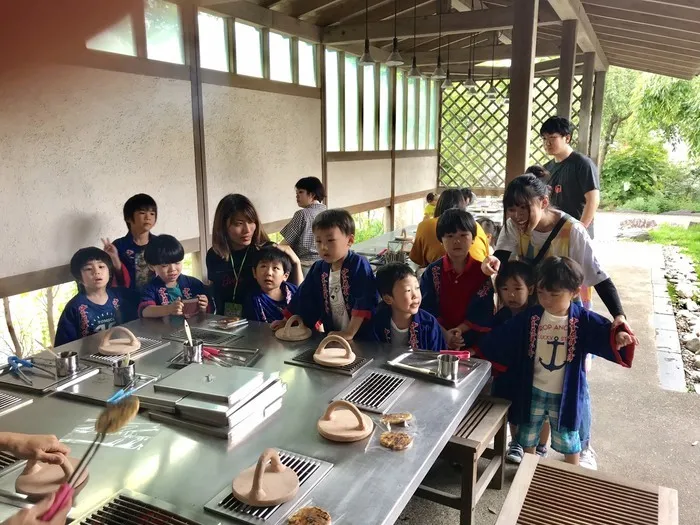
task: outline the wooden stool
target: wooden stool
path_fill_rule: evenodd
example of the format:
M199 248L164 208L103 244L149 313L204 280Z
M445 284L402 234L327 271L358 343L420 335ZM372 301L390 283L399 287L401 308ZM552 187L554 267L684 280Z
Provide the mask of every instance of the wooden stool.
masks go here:
M677 490L633 481L627 478L602 473L557 461L544 459L534 454L525 454L495 525L558 525L564 523L589 523L619 525L678 525L679 519ZM558 497L562 494L562 486L566 489L564 498Z
M487 488L501 489L504 481L504 469L507 444L507 416L510 403L501 399L483 396L476 400L441 453L441 457L459 463L462 467L461 495L457 496L421 484L416 492L417 496L455 509L460 510L460 525L472 525L474 521L474 510L477 503ZM477 474L477 464L481 457L489 459L489 464L479 478ZM487 448L493 438L494 449Z

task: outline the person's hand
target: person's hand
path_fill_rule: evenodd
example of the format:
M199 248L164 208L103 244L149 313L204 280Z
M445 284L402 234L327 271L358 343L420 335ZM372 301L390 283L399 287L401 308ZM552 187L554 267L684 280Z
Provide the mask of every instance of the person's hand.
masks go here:
M276 244L275 247L276 247L288 255L292 261L293 265L301 264L299 258L291 247L291 246L284 244Z
M21 510L11 517L4 521L2 525L65 525L68 514L72 506L72 498L68 499L63 506L54 516L50 521L44 521L40 519L42 515L46 513L50 508L56 495L53 494L48 497L43 499L31 508Z
M616 343L616 347L618 350L634 343L636 344L636 338L630 334L623 331L621 331L616 334L615 339Z
M612 330L616 329L621 325L622 325L627 322L625 315L619 315L614 318L612 325Z
M206 295L202 294L197 296L199 308L200 312L206 312L209 303L208 302L208 298Z
M8 451L20 459L36 460L45 463L60 465L64 461L66 456L70 453L70 448L59 442L58 438L53 435L39 435L13 434L11 438L5 445Z
M275 320L270 324L271 330L275 331L285 326L286 322L286 320Z
M482 263L481 269L483 274L490 277L498 273L501 263L497 257L493 256L487 256Z
M348 340L348 341L353 339L355 334L352 333L347 331L333 331L328 334L330 335L335 335L341 337L346 340Z
M457 328L446 331L446 341L449 349L456 350L460 349L464 345L464 341L462 332Z
M182 300L178 298L177 300L172 303L171 302L168 306L168 314L171 315L175 315L179 316L183 315L183 305Z
M112 261L114 267L117 271L121 270L121 262L118 251L115 245L111 242L109 238L102 238L103 245L103 249L109 256Z

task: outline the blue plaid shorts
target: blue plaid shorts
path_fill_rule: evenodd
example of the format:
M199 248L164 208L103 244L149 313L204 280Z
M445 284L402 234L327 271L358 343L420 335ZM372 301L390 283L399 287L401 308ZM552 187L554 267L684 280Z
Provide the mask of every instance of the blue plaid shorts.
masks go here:
M533 387L530 415L530 423L519 425L517 441L522 447L535 447L539 442L539 435L546 418L548 418L551 426L552 440L552 448L556 451L563 454L575 454L581 452L581 442L578 430L572 430L561 427L557 430L559 426L559 411L561 403L562 395L545 392Z

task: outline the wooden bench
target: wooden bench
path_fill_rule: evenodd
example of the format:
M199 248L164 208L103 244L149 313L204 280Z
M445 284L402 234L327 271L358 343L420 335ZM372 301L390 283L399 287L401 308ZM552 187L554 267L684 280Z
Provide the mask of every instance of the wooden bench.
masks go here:
M501 489L503 485L507 432L507 414L510 403L504 400L490 397L479 397L460 424L441 454L443 458L460 464L462 468L461 495L457 496L425 485L420 485L416 492L417 496L424 498L460 511L460 525L472 525L474 521L474 508L487 488ZM482 457L489 459L489 464L479 477L477 471L477 462ZM490 441L494 439L494 448L488 448Z
M678 492L673 489L635 482L629 479L589 470L557 461L544 459L532 454L525 454L495 525L557 525L580 524L613 525L679 525Z

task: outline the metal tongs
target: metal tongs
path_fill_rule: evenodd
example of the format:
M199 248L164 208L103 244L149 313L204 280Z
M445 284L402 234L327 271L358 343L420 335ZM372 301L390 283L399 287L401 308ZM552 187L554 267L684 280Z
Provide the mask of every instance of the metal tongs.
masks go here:
M112 396L106 400L106 404L115 404L124 399L132 395L139 390L144 387L148 384L147 379L141 386L134 386L140 381L141 377L137 375L125 386L119 390Z
M49 374L50 378L55 378L55 372L34 364L32 361L20 359L16 356L8 356L8 363L12 372L21 380L25 383L31 386L33 385L33 381L20 369L23 367L30 368L35 368Z

